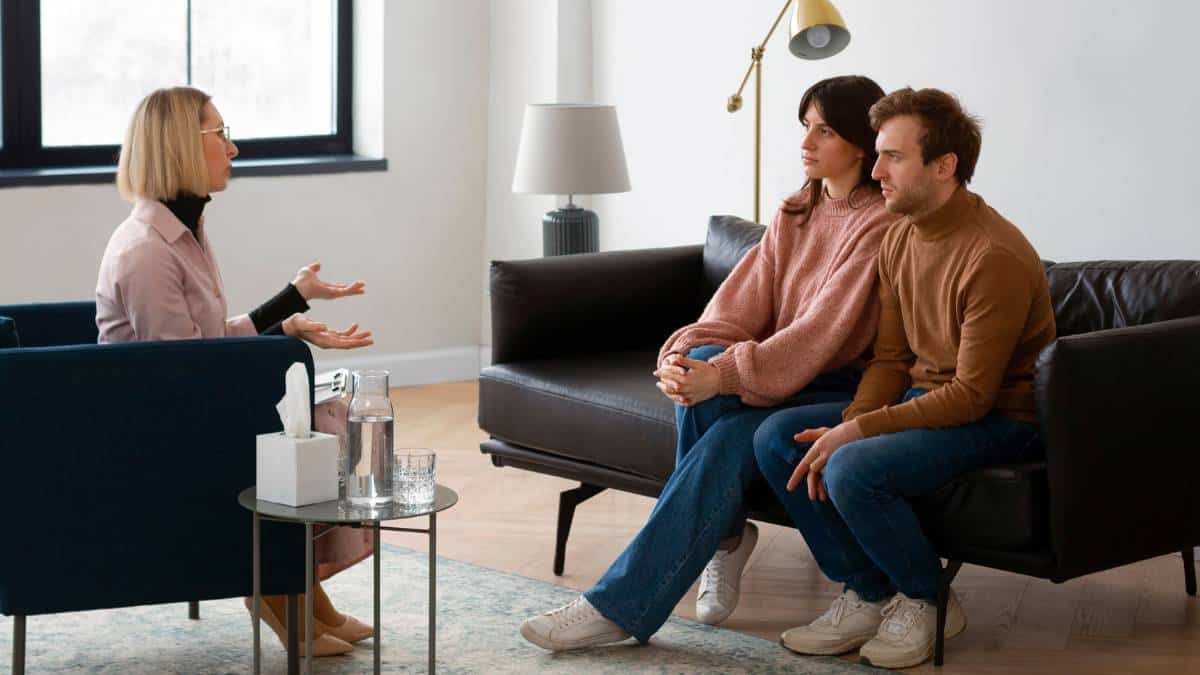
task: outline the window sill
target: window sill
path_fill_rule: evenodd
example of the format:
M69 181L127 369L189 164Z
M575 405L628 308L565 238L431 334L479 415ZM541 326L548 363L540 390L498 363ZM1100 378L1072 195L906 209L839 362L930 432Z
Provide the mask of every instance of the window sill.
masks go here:
M386 171L388 167L386 158L371 158L354 155L327 155L269 159L234 160L233 165L233 177L302 175ZM35 169L12 169L0 170L0 187L42 186L115 183L116 166Z

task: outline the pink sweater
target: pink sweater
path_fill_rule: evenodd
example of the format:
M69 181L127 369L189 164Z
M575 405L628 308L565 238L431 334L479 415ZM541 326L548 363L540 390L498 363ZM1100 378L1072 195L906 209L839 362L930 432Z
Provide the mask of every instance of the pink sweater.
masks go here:
M659 363L670 353L686 354L690 349L707 344L725 345L726 350L709 361L720 371L720 393L738 395L745 404L757 406L776 405L807 386L818 374L850 365L871 346L878 327L877 258L885 230L899 218L886 210L880 194L857 191L853 199L831 199L826 195L817 205L808 221L801 225L802 216L778 212L759 244L750 249L715 293L698 321L673 333L660 350ZM785 208L801 204L805 193L799 191L784 202Z

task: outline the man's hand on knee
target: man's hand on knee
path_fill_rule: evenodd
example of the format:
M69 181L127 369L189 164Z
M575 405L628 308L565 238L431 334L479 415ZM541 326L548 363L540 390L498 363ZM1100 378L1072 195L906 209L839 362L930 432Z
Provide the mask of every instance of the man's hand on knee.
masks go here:
M863 434L856 421L844 422L831 429L826 427L805 430L795 435L794 440L798 442L809 442L813 444L798 464L787 484L789 493L797 488L802 480L806 479L809 499L825 501L828 497L822 478L823 470L829 459L836 451L846 444L864 438Z

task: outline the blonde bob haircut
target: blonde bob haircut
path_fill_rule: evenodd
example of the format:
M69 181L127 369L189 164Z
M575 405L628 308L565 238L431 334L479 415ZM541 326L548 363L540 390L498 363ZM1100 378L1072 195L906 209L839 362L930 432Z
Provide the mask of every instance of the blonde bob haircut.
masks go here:
M208 194L208 178L201 131L201 118L204 107L212 97L190 86L157 89L142 100L133 115L120 151L117 175L117 187L123 199L132 202L138 199L155 200L171 200L186 192L200 197Z

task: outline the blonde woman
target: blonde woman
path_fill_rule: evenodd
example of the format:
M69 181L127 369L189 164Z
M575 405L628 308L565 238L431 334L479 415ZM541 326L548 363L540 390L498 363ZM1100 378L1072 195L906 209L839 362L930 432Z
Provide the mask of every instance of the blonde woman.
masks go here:
M225 291L201 213L212 194L225 190L238 149L229 137L229 128L207 94L191 87L156 90L139 103L121 147L117 180L120 195L134 205L131 214L112 234L101 262L96 291L99 343L281 334L299 338L322 348L352 349L373 344L370 332L358 330L357 323L339 332L304 316L310 300L340 298L364 293L365 283L335 284L319 279L319 262L302 268L284 290L250 313L228 318ZM314 587L314 656L351 652L351 643L372 636L372 629L356 619L338 612L318 582ZM341 528L317 540L317 576L322 581L372 554L370 537L363 531ZM261 615L286 645L284 596L266 596ZM337 432L345 419L345 404L331 402L317 407L317 430Z

